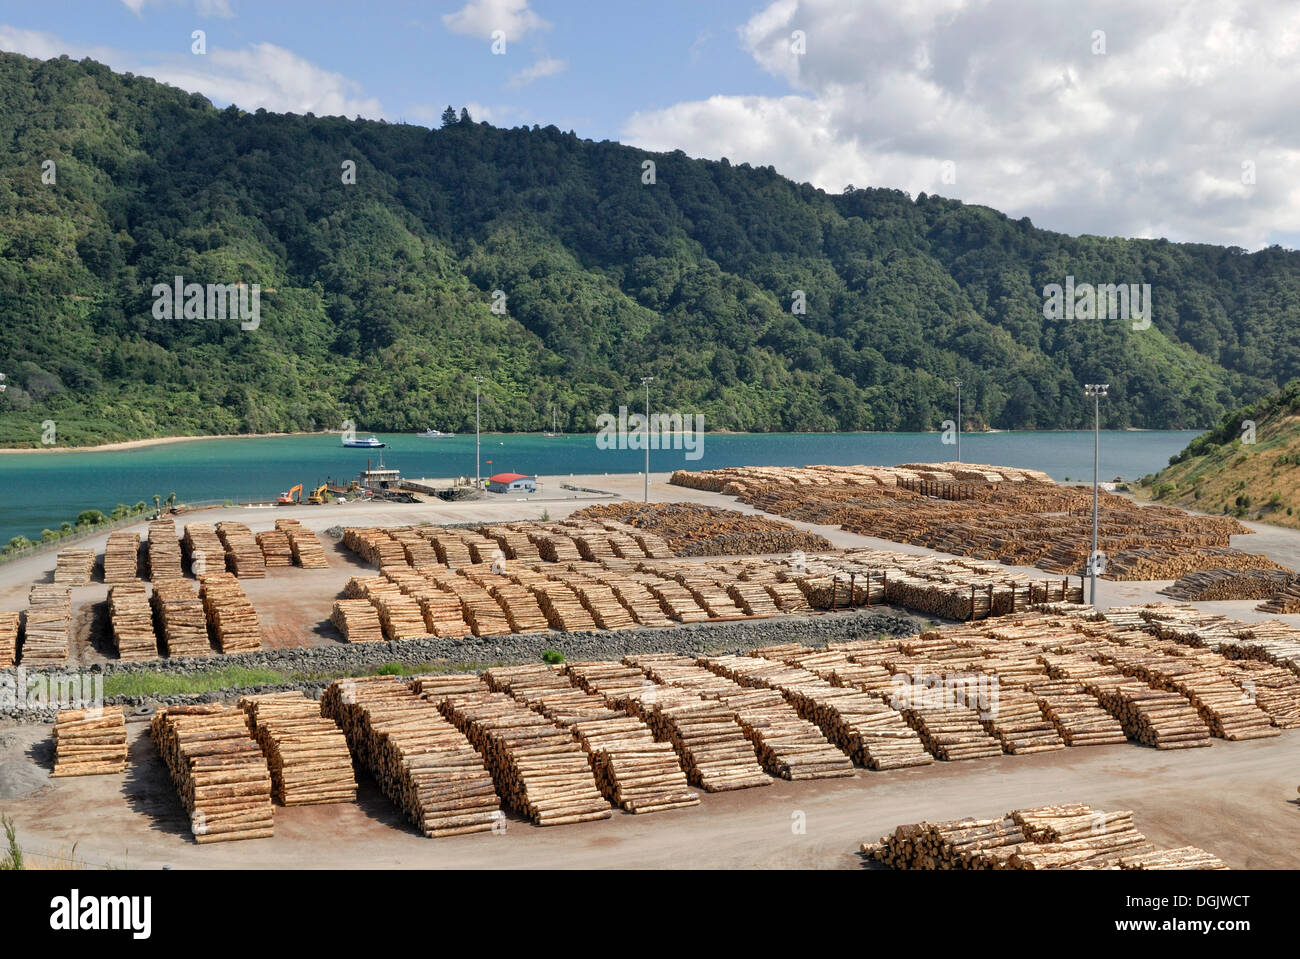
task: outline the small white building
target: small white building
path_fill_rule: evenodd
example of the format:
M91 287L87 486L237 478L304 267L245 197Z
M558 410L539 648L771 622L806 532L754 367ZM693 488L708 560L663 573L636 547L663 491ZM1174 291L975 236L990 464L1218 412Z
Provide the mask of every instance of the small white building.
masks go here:
M514 473L501 473L487 478L487 491L498 493L519 492L536 493L536 481L535 477Z

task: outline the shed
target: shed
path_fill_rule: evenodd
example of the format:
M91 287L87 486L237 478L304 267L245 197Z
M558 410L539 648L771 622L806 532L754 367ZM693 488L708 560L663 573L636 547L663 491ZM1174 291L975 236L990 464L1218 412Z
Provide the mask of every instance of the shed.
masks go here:
M487 483L487 491L500 493L515 492L523 492L532 493L536 492L536 481L534 477L516 473L501 473L489 477Z

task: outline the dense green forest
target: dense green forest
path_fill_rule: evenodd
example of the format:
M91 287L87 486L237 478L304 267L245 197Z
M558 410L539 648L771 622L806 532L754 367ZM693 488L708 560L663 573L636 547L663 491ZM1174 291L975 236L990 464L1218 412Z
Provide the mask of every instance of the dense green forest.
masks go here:
M961 377L967 428L1072 428L1089 422L1082 382L1109 381L1105 426L1201 427L1300 374L1300 254L1275 248L1248 255L1241 249L1051 233L985 208L889 189L855 189L832 195L762 168L649 153L548 128L498 129L463 116L437 130L404 124L242 111L95 63L0 54L0 373L0 445L39 445L45 420L55 421L59 445L168 434L333 429L352 419L362 431L473 427L473 376L482 375L484 428L533 431L549 424L555 407L566 431L593 430L597 413L640 404L639 377L653 374L656 410L703 413L708 428L740 430L912 430L937 428L954 410L952 379ZM1151 283L1155 314L1150 330L1134 330L1126 320L1044 319L1043 288L1071 274L1081 283ZM245 331L236 320L155 318L153 287L179 276L196 283L261 285L261 325ZM796 289L806 296L806 313L791 312ZM655 162L653 185L642 181L646 160Z

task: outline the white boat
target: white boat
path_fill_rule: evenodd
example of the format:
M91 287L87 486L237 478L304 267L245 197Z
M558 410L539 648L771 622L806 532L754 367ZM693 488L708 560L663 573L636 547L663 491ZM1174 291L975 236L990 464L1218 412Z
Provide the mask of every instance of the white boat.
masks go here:
M417 437L424 438L449 438L454 436L454 433L443 432L436 429L430 429L425 431L417 433Z
M386 444L380 441L373 435L366 439L344 439L342 445L348 448L377 449L385 447Z

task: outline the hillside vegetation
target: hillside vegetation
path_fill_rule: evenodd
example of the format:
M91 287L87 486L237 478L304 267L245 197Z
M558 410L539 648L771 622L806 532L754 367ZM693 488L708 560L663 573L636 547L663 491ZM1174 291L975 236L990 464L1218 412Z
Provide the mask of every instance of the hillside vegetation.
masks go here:
M762 169L589 141L552 127L501 129L467 119L441 128L214 108L207 99L86 61L0 55L0 366L9 388L0 398L0 445L40 445L43 421L54 420L60 445L160 435L337 429L352 419L360 430L467 429L473 422L473 375L485 377L483 416L487 430L539 430L557 409L565 432L593 430L597 414L640 403L639 377L653 374L656 410L704 414L708 429L757 430L934 430L952 413L954 377L962 377L967 428L1069 428L1089 423L1082 383L1109 381L1106 427L1199 427L1300 373L1300 253L1055 234L984 208L882 188L833 195ZM1071 275L1080 283L1151 283L1155 308L1152 328L1136 332L1126 320L1045 320L1042 289ZM153 288L178 276L201 284L260 284L262 322L251 332L233 320L155 318ZM796 289L806 294L806 314L790 310ZM645 160L656 163L654 184L642 183ZM356 184L342 182L346 162L356 163ZM52 159L58 180L41 182ZM504 313L490 309L499 289Z
M1155 500L1211 513L1229 513L1244 518L1300 528L1300 381L1293 381L1281 390L1224 416L1217 428L1194 439L1185 450L1173 457L1168 468L1141 481L1141 488ZM1254 423L1253 443L1248 428Z

